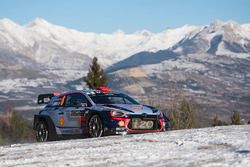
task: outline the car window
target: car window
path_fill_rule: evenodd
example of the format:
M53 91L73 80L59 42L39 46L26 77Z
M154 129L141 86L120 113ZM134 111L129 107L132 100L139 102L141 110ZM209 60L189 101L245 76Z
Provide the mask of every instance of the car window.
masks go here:
M72 106L76 107L83 106L89 106L90 104L86 97L83 95L78 93L76 94L71 94L66 96L65 105L66 106Z
M133 101L129 100L128 98L124 98L126 104L134 104Z
M95 95L90 95L90 97L94 103L99 104L139 104L139 103L135 101L135 100L128 96L121 94L93 94Z
M124 104L125 102L124 98L119 96L107 96L109 97L105 97L108 99L109 103L116 104Z
M54 107L59 106L60 100L58 97L52 97L52 98L47 105L47 107Z

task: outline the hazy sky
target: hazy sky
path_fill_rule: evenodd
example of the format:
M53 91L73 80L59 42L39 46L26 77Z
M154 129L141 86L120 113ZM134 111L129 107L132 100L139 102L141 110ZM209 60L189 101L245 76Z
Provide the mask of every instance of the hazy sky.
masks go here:
M187 24L204 25L208 24L217 19L225 21L230 20L234 20L240 23L250 23L250 0L4 0L6 1L0 0L0 18L8 18L20 24L26 24L30 22L35 18L40 17L45 19L53 23L76 29L81 31L102 32L112 32L118 29L122 29L128 33L143 29L146 29L153 32L158 32L163 30L168 27L176 28Z

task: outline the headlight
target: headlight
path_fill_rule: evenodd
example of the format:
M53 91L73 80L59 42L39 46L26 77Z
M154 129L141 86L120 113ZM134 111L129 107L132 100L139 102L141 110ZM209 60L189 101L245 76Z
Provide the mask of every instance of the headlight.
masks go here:
M126 114L124 112L116 110L111 110L110 112L110 116L113 117L124 117Z

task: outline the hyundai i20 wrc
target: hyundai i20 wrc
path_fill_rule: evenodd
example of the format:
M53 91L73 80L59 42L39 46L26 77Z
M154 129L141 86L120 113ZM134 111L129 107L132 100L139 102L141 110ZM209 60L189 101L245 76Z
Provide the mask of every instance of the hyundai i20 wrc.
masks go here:
M34 116L34 120L33 127L36 132L37 141L48 141L55 140L66 137L100 137L104 135L153 132L160 132L166 130L168 127L168 123L169 119L160 111L154 107L140 104L132 98L125 94L111 91L110 88L105 87L101 87L96 90L87 90L57 94L42 94L38 96L38 104L47 104L38 114Z

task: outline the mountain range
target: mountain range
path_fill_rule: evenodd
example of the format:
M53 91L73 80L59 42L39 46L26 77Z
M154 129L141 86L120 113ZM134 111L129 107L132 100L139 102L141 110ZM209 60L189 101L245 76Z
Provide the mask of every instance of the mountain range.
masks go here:
M168 29L158 33L153 33L146 30L139 31L129 34L121 30L108 34L103 33L81 32L50 23L43 19L39 18L26 25L19 25L8 19L0 19L0 104L14 103L19 111L36 110L35 102L37 94L54 91L66 91L70 89L84 88L82 77L87 73L89 63L96 56L110 79L109 85L113 88L125 91L136 97L145 97L152 96L159 101L171 100L177 94L183 94L193 100L201 108L200 113L211 119L214 114L218 114L228 119L231 111L235 109L240 110L245 119L250 119L249 111L250 105L250 24L239 24L233 21L224 22L217 21L205 26L198 26L186 25L180 28Z

